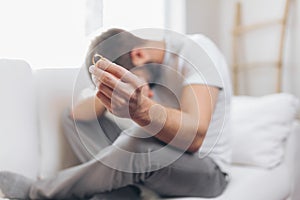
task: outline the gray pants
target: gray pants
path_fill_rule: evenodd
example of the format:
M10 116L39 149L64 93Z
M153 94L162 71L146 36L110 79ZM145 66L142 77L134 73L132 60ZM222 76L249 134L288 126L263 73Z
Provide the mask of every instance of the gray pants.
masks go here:
M165 146L166 145L153 137L147 138L139 138L122 134L120 136L121 130L112 121L102 116L96 120L85 122L76 122L76 128L75 124L66 111L63 116L63 123L66 136L73 150L83 164L62 171L54 177L47 179L38 181L31 187L30 196L31 199L51 199L82 198L91 197L92 195L107 192L135 184L140 184L154 191L164 197L178 197L183 196L206 197L215 197L222 193L227 184L226 175L220 171L219 167L209 158L199 159L197 154L183 153L174 148L168 148L168 155L161 155L161 160L165 156L176 154L181 155L178 159L169 165L164 167L159 167L159 159L148 158L151 154L143 153L144 159L136 159L133 156L129 161L124 159L123 155L111 144L116 144L123 149L133 152L152 152ZM129 168L140 170L146 169L143 172L134 173L118 170L117 166L124 166L124 161ZM109 163L117 167L112 167L104 163ZM157 170L152 171L152 166L157 167ZM99 130L99 123L101 127Z

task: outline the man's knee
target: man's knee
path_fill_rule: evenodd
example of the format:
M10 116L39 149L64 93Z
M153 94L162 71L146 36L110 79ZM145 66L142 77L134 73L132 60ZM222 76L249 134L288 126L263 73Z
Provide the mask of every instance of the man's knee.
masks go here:
M131 136L124 134L123 134L114 142L114 146L115 145L119 148L126 151L136 153L148 153L153 151L156 149L157 149L160 144L153 138L139 138Z
M143 151L140 140L137 138L132 137L124 134L121 134L114 143L117 147L123 150L130 152L139 152Z

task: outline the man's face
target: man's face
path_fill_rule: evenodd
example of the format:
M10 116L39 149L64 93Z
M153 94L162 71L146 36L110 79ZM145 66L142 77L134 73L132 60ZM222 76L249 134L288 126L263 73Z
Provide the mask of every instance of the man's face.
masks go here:
M142 91L143 89L143 94L148 97L151 98L153 97L153 92L149 86L149 82L151 82L151 75L149 71L149 70L145 69L147 68L143 66L138 66L140 67L135 67L130 71L134 74L145 81L145 86L144 84Z
M146 68L147 67L141 66L137 66L139 67L135 67L130 71L134 74L140 78L144 80L148 83L151 81L151 74L149 72Z

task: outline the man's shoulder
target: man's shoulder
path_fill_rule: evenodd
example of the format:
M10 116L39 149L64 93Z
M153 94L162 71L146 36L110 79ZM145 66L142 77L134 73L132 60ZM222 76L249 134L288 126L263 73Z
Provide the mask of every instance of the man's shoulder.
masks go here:
M213 40L208 37L208 36L201 34L189 34L191 35L187 35L188 40L186 40L186 44L190 43L188 42L193 42L202 47L203 48L217 48L217 47Z
M207 36L203 34L198 33L196 34L188 34L187 37L193 40L194 39L205 39L210 40L208 36L207 38Z
M219 60L220 58L224 59L224 57L218 46L208 37L202 34L192 34L187 36L183 46L182 45L181 54L188 57L191 56L196 59L200 58L204 58L207 56L211 59L215 60Z
M190 35L186 35L180 50L179 53L181 56L191 61L195 60L199 60L199 58L211 57L215 57L221 55L221 53L219 49L211 39L206 36L202 34L192 34Z

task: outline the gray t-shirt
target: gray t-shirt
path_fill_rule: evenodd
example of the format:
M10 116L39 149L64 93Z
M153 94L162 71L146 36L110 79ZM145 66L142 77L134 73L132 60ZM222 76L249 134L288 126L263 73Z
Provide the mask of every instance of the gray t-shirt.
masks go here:
M178 100L181 96L182 89L185 85L194 84L202 84L219 88L220 89L214 112L204 141L199 151L199 157L202 158L206 156L210 157L220 166L221 170L228 173L228 165L231 161L230 128L229 120L232 91L231 83L227 65L223 56L214 43L206 37L201 34L186 36L175 34L171 34L166 37L166 52L163 65L161 68L161 74L160 83L171 90L173 94L171 94L161 87L157 88L154 97L156 101L167 106L178 108Z
M202 84L219 88L220 89L214 112L204 141L199 151L199 159L208 156L214 160L220 167L221 171L228 173L228 166L231 160L229 115L232 91L227 65L223 56L214 43L206 37L200 34L187 36L169 33L165 38L166 46L166 51L163 64L159 68L159 78L154 82L158 85L153 88L154 95L153 99L157 102L165 106L173 108L179 108L179 101L183 87L190 84ZM145 131L131 120L117 117L106 111L105 115L113 120L128 134L132 131ZM85 94L84 96L89 96Z

